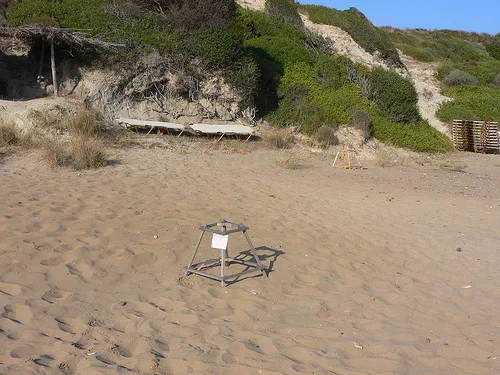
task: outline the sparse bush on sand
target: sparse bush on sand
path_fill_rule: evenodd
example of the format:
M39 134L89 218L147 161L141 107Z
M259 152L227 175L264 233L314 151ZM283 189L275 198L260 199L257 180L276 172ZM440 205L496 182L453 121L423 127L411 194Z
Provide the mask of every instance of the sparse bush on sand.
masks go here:
M19 136L16 130L13 125L4 120L0 119L0 147L12 145L15 145L19 140Z
M89 138L78 136L71 140L69 151L72 164L75 169L92 169L107 166L107 159L105 151L105 146L101 139L93 138Z
M47 138L40 139L39 144L41 151L41 159L44 161L52 168L69 165L69 159L66 148L65 148L63 143L51 138L45 137Z
M296 150L282 150L277 154L276 158L276 162L279 167L286 169L297 169L305 167L305 163L307 159L306 155L304 151Z
M33 111L30 115L35 127L21 132L17 131L14 124L0 118L0 147L12 145L22 149L38 149L41 153L41 159L52 167L72 166L76 169L85 169L98 168L107 165L107 160L104 142L98 138L103 133L104 123L101 116L97 111L85 110L63 121L54 116L41 111ZM55 128L60 130L67 129L71 138L69 142L52 135L46 131Z
M388 167L394 164L394 155L392 155L389 151L384 149L379 149L375 155L374 160L375 165L382 167Z
M318 146L325 149L331 146L338 145L339 141L335 133L336 128L329 126L323 125L315 132L313 138Z
M293 134L287 129L272 129L265 134L264 139L267 143L273 147L280 149L287 149L292 147L295 142L295 138Z
M438 164L439 168L444 170L457 171L461 171L467 168L467 166L465 163L454 160L444 160Z
M101 114L95 110L85 110L80 112L75 116L68 117L65 122L65 126L68 130L71 135L77 137L95 137L100 136L103 132L105 128L103 119Z

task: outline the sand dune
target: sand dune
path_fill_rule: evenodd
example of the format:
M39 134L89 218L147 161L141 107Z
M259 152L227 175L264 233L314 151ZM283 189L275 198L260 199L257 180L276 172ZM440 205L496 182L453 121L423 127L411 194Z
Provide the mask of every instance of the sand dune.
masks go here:
M289 170L277 168L272 152L256 150L247 155L231 155L188 148L181 152L175 149L130 150L118 152L120 164L94 171L48 170L31 155L9 159L0 168L0 374L124 374L129 373L160 374L500 374L500 208L498 156L468 156L466 172L445 171L435 167L373 167L360 171L329 170L328 161L312 160L309 169ZM272 266L269 279L253 276L222 289L217 282L192 275L182 277L198 235L198 226L224 217L250 225L249 233L264 262ZM230 239L230 252L247 251L243 238ZM212 256L207 239L202 256Z

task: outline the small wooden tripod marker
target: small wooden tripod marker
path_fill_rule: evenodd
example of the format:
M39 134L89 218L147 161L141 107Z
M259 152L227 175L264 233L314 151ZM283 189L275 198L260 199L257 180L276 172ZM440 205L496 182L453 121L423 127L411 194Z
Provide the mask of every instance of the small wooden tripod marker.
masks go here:
M230 279L235 279L245 274L257 271L261 271L264 276L268 277L265 266L261 262L247 233L248 227L242 224L238 224L224 220L215 223L204 225L200 227L201 233L195 248L191 260L186 268L185 277L192 273L209 278L220 281L222 287L227 285L226 281ZM242 232L250 247L250 253L256 263L236 257L230 257L228 254L228 239L229 235L238 232ZM193 264L205 232L213 233L212 248L220 249L221 253L220 257L203 261ZM226 275L226 268L232 263L237 263L249 267L246 270L235 274ZM220 264L220 276L205 271Z
M356 168L362 168L362 166L359 159L357 154L356 151L350 149L344 146L344 148L336 153L336 156L332 165L332 168L353 169ZM343 161L343 165L336 165L337 162L339 158L340 154L342 154ZM352 162L354 158L357 163L357 165L353 165Z

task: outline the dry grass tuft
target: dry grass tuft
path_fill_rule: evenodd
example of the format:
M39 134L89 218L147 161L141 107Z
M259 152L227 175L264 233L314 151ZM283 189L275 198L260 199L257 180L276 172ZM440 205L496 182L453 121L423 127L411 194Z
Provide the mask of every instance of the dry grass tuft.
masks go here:
M54 129L61 131L68 131L71 135L78 136L86 136L93 137L98 136L104 131L104 123L102 115L97 110L84 110L74 115L71 114L66 110L57 106L56 110L45 111L33 110L29 116L31 120L37 129L45 130Z
M48 138L43 138L38 141L38 145L42 152L41 156L42 160L46 162L49 166L53 168L57 167L66 166L70 163L70 159L68 155L67 150L64 144L54 139Z
M46 136L35 129L29 129L19 134L19 139L17 144L21 147L25 149L32 149L42 147L45 140Z
M307 160L307 156L304 151L294 150L284 150L280 151L276 157L276 161L277 165L283 168L287 169L291 169L293 170L303 168L306 166L305 164Z
M446 160L444 161L439 163L438 165L440 169L454 171L461 171L468 167L465 163L462 163L455 160Z
M17 144L19 141L19 136L13 124L10 124L2 120L0 120L0 147L6 146L13 145Z
M48 111L32 110L29 115L29 118L33 124L36 128L45 130L52 129L64 130L64 127L62 123L60 115L59 116L53 111Z
M96 137L102 134L105 127L103 119L101 114L95 110L86 110L79 113L75 116L69 118L64 122L66 127L72 136L80 137Z
M339 141L335 133L336 129L330 126L322 125L314 134L313 139L316 145L321 148L326 149L331 146L338 145Z
M16 131L14 124L0 118L0 147L14 145L24 149L39 149L43 160L52 167L72 166L76 169L85 169L102 167L108 164L103 140L96 138L103 133L104 123L98 112L85 110L73 117L69 117L66 121L58 120L52 112L33 111L30 115L36 127L20 133ZM52 129L62 130L67 129L70 133L72 139L69 143L50 136L48 130Z
M106 166L108 162L105 150L105 144L99 139L79 136L71 139L70 150L70 156L75 169L92 169Z
M387 150L381 149L380 151L379 149L375 155L374 161L375 165L382 167L388 167L394 164L395 156Z
M225 142L221 142L220 148L223 153L226 154L247 154L250 152L250 148L248 144L246 142L244 143L240 141L223 141Z
M263 139L271 146L280 149L288 149L292 147L295 142L295 138L293 134L287 129L274 129L265 133Z

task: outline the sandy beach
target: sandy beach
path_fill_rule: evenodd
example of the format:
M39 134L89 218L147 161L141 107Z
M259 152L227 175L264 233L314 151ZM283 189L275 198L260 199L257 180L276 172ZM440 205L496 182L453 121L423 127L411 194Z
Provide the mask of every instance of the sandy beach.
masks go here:
M459 155L468 168L454 171L429 165L380 167L368 163L365 170L331 170L329 158L311 157L306 168L290 170L276 166L275 151L257 148L246 154L230 154L180 143L177 147L115 150L113 165L96 171L50 170L33 153L10 157L0 162L0 374L346 374L500 374L500 157L493 155ZM246 224L261 260L270 267L269 280L256 274L221 289L218 282L194 275L182 276L200 232L198 226L224 218ZM230 239L230 254L249 250L242 238ZM217 255L206 240L200 258Z

